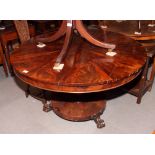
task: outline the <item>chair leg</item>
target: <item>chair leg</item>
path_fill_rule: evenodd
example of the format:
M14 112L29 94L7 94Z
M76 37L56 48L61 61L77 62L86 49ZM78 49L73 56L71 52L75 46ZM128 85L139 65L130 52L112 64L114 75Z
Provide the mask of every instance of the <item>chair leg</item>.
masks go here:
M30 93L30 85L28 84L26 85L25 96L28 97Z
M151 84L149 88L149 91L151 91L154 80L155 74L155 58L154 56L153 61L152 68L150 77L149 81L150 79Z
M3 67L6 77L8 77L8 72L6 62L4 55L2 55L2 59Z
M142 93L138 95L137 100L137 104L140 104L141 102L142 96L143 94Z
M45 104L47 103L46 95L46 91L44 90L42 90L43 98L42 103Z
M137 104L140 104L141 102L142 97L145 92L143 91L145 91L145 87L147 79L147 76L149 64L150 57L148 55L146 62L142 75L141 80L140 78L140 83L138 95L137 100Z
M15 75L13 73L13 71L10 61L10 56L9 52L7 48L7 46L5 46L4 49L5 54L8 67L10 74L11 76Z
M2 59L2 63L3 67L6 77L8 77L8 72L6 62L5 57L3 53L2 45L0 43L0 54Z

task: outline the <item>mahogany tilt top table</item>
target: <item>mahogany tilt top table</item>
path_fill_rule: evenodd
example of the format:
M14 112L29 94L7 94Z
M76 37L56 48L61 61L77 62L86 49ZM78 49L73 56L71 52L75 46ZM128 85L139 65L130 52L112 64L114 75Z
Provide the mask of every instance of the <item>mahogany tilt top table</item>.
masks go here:
M83 99L88 93L92 94L103 91L116 88L129 82L139 75L144 65L146 60L146 56L145 51L141 46L141 45L132 39L120 34L114 32L108 31L104 31L100 29L88 29L87 31L92 35L99 40L108 42L108 43L116 45L116 47L112 53L108 49L93 45L89 42L81 37L78 33L74 35L69 46L68 51L64 59L62 60L63 66L62 70L54 70L53 66L57 58L60 53L63 46L64 38L61 38L53 42L47 43L45 47L40 48L37 46L38 44L35 39L32 39L20 46L20 48L15 50L11 56L12 65L14 69L15 75L25 82L35 87L40 88L45 90L49 90L57 93L70 94L71 99L73 100L69 101L64 98L64 100L52 100L50 105L55 113L65 119L73 121L83 121L87 120L92 119L97 123L97 127L100 128L104 126L104 121L99 117L103 112L105 108L106 103L104 99L100 100L91 100L91 97L84 100Z
M116 21L111 20L107 21L104 21L104 23L107 27L107 29L118 33L118 32L128 36L136 40L141 41L151 40L155 39L155 24L151 24L151 21L146 21L144 20L140 21L132 20ZM101 25L103 25L102 23Z

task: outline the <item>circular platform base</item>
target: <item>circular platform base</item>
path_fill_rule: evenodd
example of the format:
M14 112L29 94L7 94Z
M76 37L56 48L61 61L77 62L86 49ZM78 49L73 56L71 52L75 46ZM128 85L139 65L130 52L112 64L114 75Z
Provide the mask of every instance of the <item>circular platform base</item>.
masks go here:
M52 101L51 104L53 111L59 116L67 120L74 121L84 121L92 119L94 120L102 114L105 108L106 104L106 102L102 100L101 101L97 101L83 102L70 102L56 101Z

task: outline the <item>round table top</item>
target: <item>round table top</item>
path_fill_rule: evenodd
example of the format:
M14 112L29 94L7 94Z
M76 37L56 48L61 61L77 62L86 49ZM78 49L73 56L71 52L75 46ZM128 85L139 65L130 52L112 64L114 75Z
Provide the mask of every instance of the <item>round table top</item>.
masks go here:
M60 72L53 70L54 63L63 46L63 38L56 41L52 43L46 44L46 46L42 48L38 48L36 42L32 39L22 45L12 53L11 58L11 62L14 69L16 75L25 82L33 86L47 90L58 92L77 93L85 93L102 91L115 88L125 84L134 79L140 72L146 61L146 56L144 48L140 44L134 40L123 35L109 31L105 33L99 29L93 29L89 32L100 40L112 43L116 44L116 49L112 52L116 52L114 56L110 56L107 49L95 46L83 39L79 36L75 34L74 35L68 51L66 56L63 62L64 66ZM105 35L106 34L106 37L102 37Z
M111 20L107 21L109 20L103 22L107 25L109 31L110 30L116 32L118 32L131 37L136 40L151 40L155 39L155 26L153 27L151 27L148 25L152 23L152 21L144 20L140 21L141 25L141 34L136 34L135 32L139 31L138 30L138 21L136 20L127 20L121 21ZM155 24L155 21L154 22Z

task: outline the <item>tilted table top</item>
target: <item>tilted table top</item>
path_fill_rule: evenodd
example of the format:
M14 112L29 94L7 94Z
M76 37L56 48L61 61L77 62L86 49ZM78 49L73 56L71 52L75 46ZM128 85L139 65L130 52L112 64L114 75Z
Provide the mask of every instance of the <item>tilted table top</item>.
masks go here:
M60 52L62 48L63 42L63 38L49 44L42 48L38 48L34 38L24 44L20 46L20 48L16 49L11 56L11 61L16 75L21 79L27 83L36 87L57 92L80 93L85 93L102 91L115 88L125 84L134 79L140 72L146 60L146 56L145 51L141 46L141 45L132 39L120 34L108 31L105 37L105 32L99 29L90 30L90 31L90 33L100 40L105 40L105 38L108 43L112 43L116 44L116 49L113 51L117 54L113 56L107 55L108 50L104 48L94 46L79 36L74 34L74 36L67 54L63 62L64 68L60 72L53 70L53 66L57 57Z
M134 20L126 20L118 22L119 21L110 20L108 21L104 21L104 24L107 25L108 30L115 31L113 32L118 32L128 36L136 40L150 40L155 39L155 26L151 27L149 26L151 23L151 21L144 20L140 21L140 28L141 34L137 34L134 32L138 32L139 28L138 23L139 25L138 21Z

